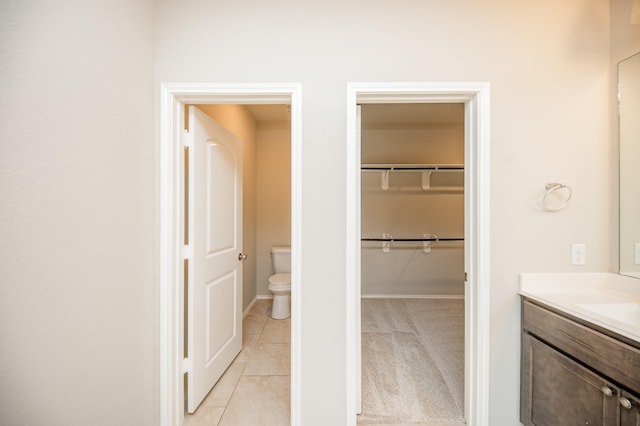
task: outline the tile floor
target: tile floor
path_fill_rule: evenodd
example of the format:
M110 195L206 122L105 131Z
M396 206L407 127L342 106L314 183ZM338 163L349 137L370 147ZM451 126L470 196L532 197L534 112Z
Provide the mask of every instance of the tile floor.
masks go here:
M288 426L290 422L290 320L274 320L270 318L271 300L258 300L243 320L243 349L194 414L185 416L184 426ZM382 300L371 303L363 301L363 332L376 330L390 320L394 323L404 315L402 311L396 312L381 308L380 304L394 305L401 301ZM373 422L365 416L360 416L359 423L372 426L458 426L464 422L447 422L442 419L434 422L414 423L395 423ZM435 348L443 349L449 346L445 339L434 344ZM433 329L435 318L420 318ZM408 312L420 312L424 309L410 306ZM402 303L422 305L422 301L402 301ZM456 336L446 332L444 336L453 337L457 340ZM378 312L372 316L367 316L374 312ZM364 394L369 390L363 389Z
M243 349L193 415L186 415L183 426L288 426L290 422L290 320L275 320L270 317L271 300L258 300L243 320Z

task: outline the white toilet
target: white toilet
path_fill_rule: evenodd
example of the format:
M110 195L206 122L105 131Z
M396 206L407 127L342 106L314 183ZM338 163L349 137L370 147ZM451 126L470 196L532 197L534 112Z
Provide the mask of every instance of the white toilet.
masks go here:
M274 295L271 315L273 319L287 319L290 315L291 269L291 247L272 247L271 254L272 266L274 274L269 277L269 281L268 288Z

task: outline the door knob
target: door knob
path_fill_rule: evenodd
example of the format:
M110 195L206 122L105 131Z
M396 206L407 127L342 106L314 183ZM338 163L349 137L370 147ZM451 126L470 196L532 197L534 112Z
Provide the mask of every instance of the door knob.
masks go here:
M239 253L238 256L238 260L241 261L246 260L247 258L247 254Z
M631 409L632 408L632 404L630 400L624 397L620 397L619 400L620 405L625 408L627 409Z

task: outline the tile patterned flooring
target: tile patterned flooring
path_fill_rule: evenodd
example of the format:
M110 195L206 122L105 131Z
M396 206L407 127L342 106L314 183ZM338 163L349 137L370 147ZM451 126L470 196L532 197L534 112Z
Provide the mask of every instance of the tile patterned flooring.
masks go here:
M362 299L363 361L363 413L357 422L369 426L458 426L465 423L462 415L464 343L463 300L403 299ZM271 300L258 300L243 321L243 349L194 414L185 416L184 426L288 426L290 422L290 320L274 320L270 318ZM411 382L419 369L428 383ZM426 391L436 397L423 399ZM403 415L393 415L399 407ZM432 413L420 418L426 410ZM424 400L432 402L425 406Z
M183 426L288 426L290 421L290 320L275 320L270 317L271 300L258 300L243 320L243 349L193 415L186 415Z

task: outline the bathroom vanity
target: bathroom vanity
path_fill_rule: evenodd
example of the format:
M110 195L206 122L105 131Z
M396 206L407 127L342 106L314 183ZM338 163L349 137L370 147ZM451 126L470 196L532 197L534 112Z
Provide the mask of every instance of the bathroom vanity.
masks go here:
M640 426L640 299L632 279L611 274L521 274L522 311L520 420L525 425L609 425Z
M640 142L640 123L637 118L640 111L640 53L620 62L618 69L618 94L620 164L620 197L619 274L608 273L558 274L521 274L521 292L522 302L520 420L525 425L547 426L596 425L640 426L640 279L640 204L638 197L640 190Z

